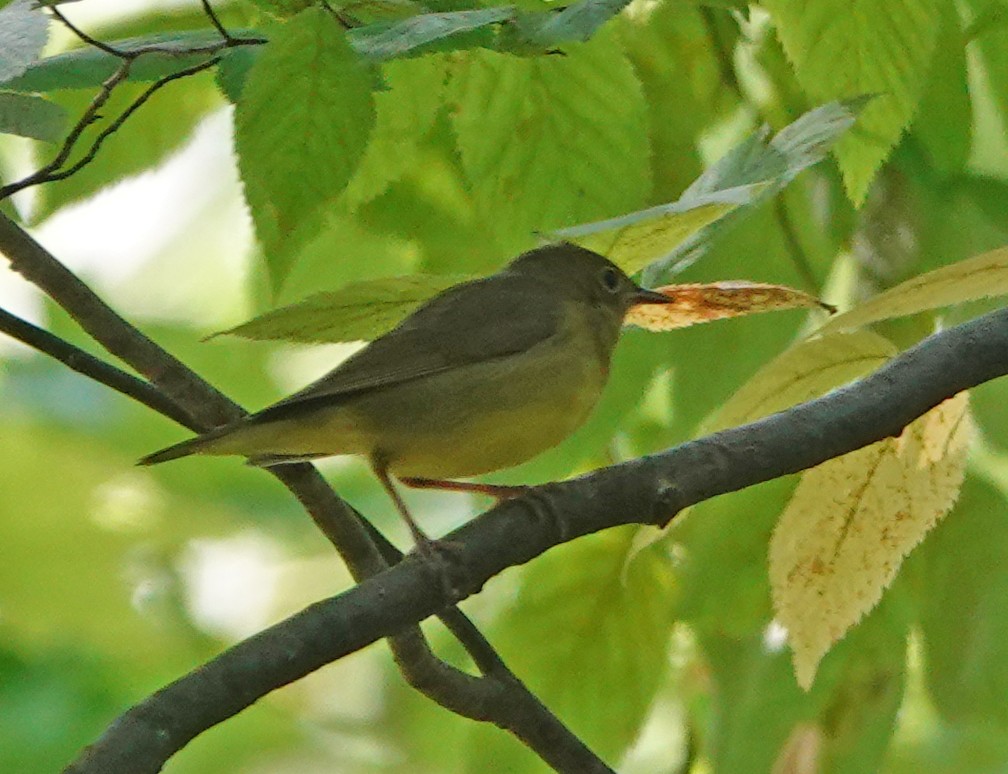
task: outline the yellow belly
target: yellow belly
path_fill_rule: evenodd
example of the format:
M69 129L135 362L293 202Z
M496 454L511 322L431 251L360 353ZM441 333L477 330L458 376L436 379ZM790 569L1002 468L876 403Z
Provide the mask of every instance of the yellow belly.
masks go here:
M353 454L383 458L392 473L402 477L450 478L471 476L516 465L559 443L583 422L596 403L606 382L606 368L590 338L556 336L521 354L491 360L351 396L298 419L251 425L211 444L203 452L214 454L340 455Z

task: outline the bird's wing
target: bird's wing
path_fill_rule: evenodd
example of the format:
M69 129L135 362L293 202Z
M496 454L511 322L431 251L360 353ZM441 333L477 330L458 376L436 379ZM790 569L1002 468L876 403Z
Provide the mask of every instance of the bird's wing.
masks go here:
M291 418L324 404L335 404L343 397L427 376L470 363L491 360L526 350L553 335L559 329L560 305L537 283L521 276L496 275L451 288L420 308L398 326L373 342L311 385L253 415L250 419L256 422ZM535 309L535 314L522 313L530 308Z

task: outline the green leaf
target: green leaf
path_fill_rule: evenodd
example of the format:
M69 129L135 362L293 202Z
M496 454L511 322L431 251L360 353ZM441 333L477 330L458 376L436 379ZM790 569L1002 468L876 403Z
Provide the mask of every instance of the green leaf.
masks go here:
M769 772L821 771L833 774L858 774L883 770L881 766L902 701L905 679L905 644L908 628L906 597L892 594L837 646L824 663L820 679L810 693L801 693L790 674L786 653L768 632L740 639L725 636L719 632L702 632L699 638L709 662L713 686L710 748L711 770L736 774L765 774ZM788 748L798 735L808 735L814 741L809 758L814 768L784 766Z
M1008 294L1008 247L999 249L919 275L875 296L853 309L832 318L819 329L818 333L856 328L882 320L905 316L964 302Z
M347 342L373 339L392 328L426 300L453 285L471 278L466 275L416 275L377 279L350 284L338 291L318 293L294 304L270 311L236 327L213 335L232 334L255 340L277 339L305 343Z
M919 111L913 125L913 133L922 143L930 161L937 169L947 174L956 174L964 168L969 158L973 136L973 121L965 41L954 4L942 4L940 9L943 19L927 84L922 96Z
M619 34L642 82L649 112L649 124L653 153L652 163L655 185L654 195L658 201L675 199L702 172L702 166L698 141L706 129L719 119L722 109L734 102L736 96L722 86L720 63L714 46L696 44L710 34L702 10L680 3L662 2L643 14L623 14L618 17Z
M0 91L0 134L12 134L53 143L61 138L66 125L67 116L62 107L37 96Z
M445 77L445 63L442 57L432 55L416 60L387 62L382 68L382 75L389 88L375 95L376 121L366 151L342 198L342 204L352 210L380 195L412 166L417 163L420 140L431 127L441 106Z
M913 116L925 83L937 40L941 15L934 0L861 0L854 9L839 0L766 0L765 4L773 15L784 50L793 64L799 84L814 101L835 99L870 93L879 95L863 113L856 131L839 142L835 150L850 199L857 205L863 202L876 170L889 154Z
M634 530L623 528L585 537L541 557L524 571L517 598L496 624L492 639L507 664L525 681L533 692L603 759L614 760L633 741L668 668L667 654L671 627L672 574L667 557L662 551L648 551L627 564L627 555ZM468 771L510 771L519 746L506 736L475 732L468 753Z
M322 8L309 8L281 27L251 70L236 112L236 147L246 195L275 287L280 285L290 268L297 246L318 229L313 223L319 212L337 198L353 174L363 155L375 117L371 74L350 47L338 23Z
M40 187L32 216L34 221L40 221L62 207L90 196L105 187L157 165L189 138L195 125L214 108L222 103L208 73L203 73L168 85L152 97L139 109L107 140L93 160L69 178ZM82 135L79 149L68 161L73 164L110 119L120 114L145 88L139 84L124 84L118 87L102 112L106 120L95 125ZM93 95L86 91L56 92L49 96L75 120L84 112ZM54 151L49 147L36 148L36 164L47 163Z
M645 106L640 84L615 38L601 34L589 44L573 44L564 55L524 59L487 52L471 52L454 73L450 86L451 117L458 140L463 170L470 183L478 211L486 213L488 229L500 239L502 252L511 252L527 242L530 233L608 216L639 207L650 189L649 156Z
M0 83L11 80L25 72L41 53L47 40L49 18L43 11L32 7L32 0L18 0L0 9Z
M1004 731L1008 726L1008 704L1003 700L1008 691L1008 523L1005 518L1005 499L987 484L975 478L968 478L955 511L937 527L921 547L922 583L920 594L922 634L927 666L925 677L935 705L944 718L953 722L995 724Z
M240 101L248 73L259 57L262 47L243 46L226 50L222 55L216 71L216 80L225 96L231 103L236 104Z

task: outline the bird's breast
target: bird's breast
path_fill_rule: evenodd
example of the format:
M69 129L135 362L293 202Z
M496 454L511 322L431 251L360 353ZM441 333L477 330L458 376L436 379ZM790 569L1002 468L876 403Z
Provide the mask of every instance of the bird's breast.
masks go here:
M608 357L601 358L593 338L580 328L581 335L561 331L524 352L472 364L374 393L375 408L384 421L371 422L376 448L386 458L393 473L400 476L439 478L466 477L517 465L560 442L581 425L598 400L607 379ZM372 419L375 413L360 405L367 417Z

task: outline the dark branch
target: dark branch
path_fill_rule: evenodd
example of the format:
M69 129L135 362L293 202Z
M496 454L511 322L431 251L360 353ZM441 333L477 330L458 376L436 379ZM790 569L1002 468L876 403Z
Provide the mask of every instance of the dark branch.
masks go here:
M549 502L570 539L622 524L643 522L663 525L686 506L810 467L900 433L909 423L954 394L1008 373L1008 310L1001 310L931 336L859 382L762 420L684 444L664 453L610 467L564 483L552 484L537 490L540 501ZM318 603L243 642L129 710L68 770L75 772L156 771L167 758L202 731L236 713L268 693L354 651L438 613L449 604L441 585L424 564L412 557L336 597ZM560 542L554 524L536 515L523 498L505 502L449 535L469 576L468 593L475 593L487 580L507 568L527 562Z
M448 628L461 642L485 676L481 681L437 659L416 628L405 627L389 639L406 680L436 701L470 718L489 721L510 731L558 770L569 772L608 772L608 768L511 673L471 622L457 608L446 606L440 615ZM242 417L243 410L116 314L82 282L20 228L0 212L0 249L8 258L13 269L47 293L101 345L149 379L157 389L193 417L186 425L197 432ZM376 575L402 556L381 534L338 496L310 464L275 467L269 471L294 494L347 563L356 579Z
M152 385L103 361L62 339L0 308L0 331L17 340L59 361L73 370L141 403L185 426L195 425L190 414Z
M231 36L220 20L213 9L209 0L201 0L202 5L204 12L214 27L221 36L224 41L228 42L232 40Z
M24 179L0 188L0 201L26 188L45 183L63 180L75 174L94 159L104 142L113 134L155 93L169 83L198 73L216 65L219 59L213 58L205 62L183 69L157 80L141 93L116 119L111 122L98 134L85 154L70 167L61 168L69 157L85 128L98 119L98 111L107 101L113 89L128 75L130 60L125 60L122 66L103 85L102 89L70 133L56 157L48 164Z

